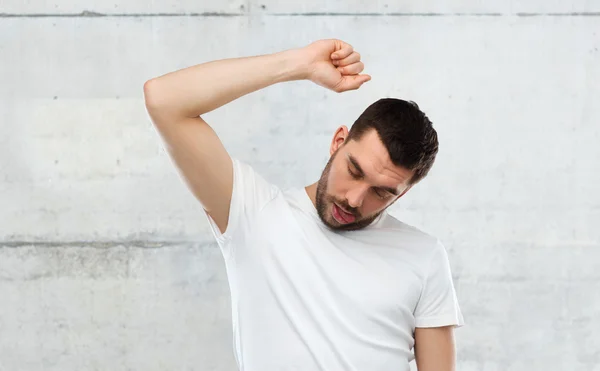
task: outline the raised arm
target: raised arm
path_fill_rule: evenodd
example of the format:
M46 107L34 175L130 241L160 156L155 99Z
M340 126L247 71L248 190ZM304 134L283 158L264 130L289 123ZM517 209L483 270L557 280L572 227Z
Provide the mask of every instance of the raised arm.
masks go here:
M233 184L233 171L231 159L223 145L213 130L200 116L247 94L279 82L307 79L332 90L339 92L358 88L371 77L359 74L364 68L359 56L350 45L338 40L320 40L305 47L267 55L214 61L182 69L147 81L144 86L145 103L150 117L164 140L167 149L191 191L215 221L221 232L226 231Z

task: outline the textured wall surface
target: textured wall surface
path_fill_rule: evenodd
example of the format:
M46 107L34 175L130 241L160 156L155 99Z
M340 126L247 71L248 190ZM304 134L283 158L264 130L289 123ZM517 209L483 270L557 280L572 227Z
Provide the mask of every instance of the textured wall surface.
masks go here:
M363 109L378 98L391 96L415 100L433 121L441 141L439 157L430 176L399 201L392 211L396 216L442 238L448 248L460 302L468 325L457 331L458 371L600 370L600 147L600 78L600 1L514 1L489 3L478 1L197 1L25 2L0 0L0 371L150 370L234 370L228 287L222 259L198 205L179 178L146 114L141 89L147 79L179 68L216 59L270 53L330 37L345 39L359 51L373 80L358 91L338 95L306 82L286 83L246 96L205 116L233 155L250 163L269 180L285 188L315 181L327 159L329 142L337 125L350 125Z

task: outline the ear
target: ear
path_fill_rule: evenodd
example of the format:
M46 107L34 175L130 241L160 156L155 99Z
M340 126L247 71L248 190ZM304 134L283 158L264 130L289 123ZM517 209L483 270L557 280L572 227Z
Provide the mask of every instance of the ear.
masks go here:
M348 129L346 126L342 125L336 131L332 140L330 147L330 156L334 154L345 142L348 136Z

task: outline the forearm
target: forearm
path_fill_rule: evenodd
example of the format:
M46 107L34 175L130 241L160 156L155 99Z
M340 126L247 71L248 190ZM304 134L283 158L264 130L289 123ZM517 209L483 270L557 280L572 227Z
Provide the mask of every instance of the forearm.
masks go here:
M179 70L153 79L147 82L144 88L147 104L157 109L166 110L173 114L186 117L196 117L213 110L245 95L279 82L291 81L305 78L307 67L302 61L297 50L294 49L273 54L240 58L227 59L209 62Z

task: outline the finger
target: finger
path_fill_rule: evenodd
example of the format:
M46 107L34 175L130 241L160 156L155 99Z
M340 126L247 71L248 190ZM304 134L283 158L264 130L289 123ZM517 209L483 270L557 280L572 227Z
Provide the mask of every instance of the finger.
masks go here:
M337 67L338 71L344 75L356 75L360 73L364 70L364 66L363 62L359 62L343 67Z
M371 76L364 74L365 75L360 75L344 76L342 81L337 88L337 91L340 92L351 90L355 90L361 87L365 83L371 80Z
M344 66L352 64L360 61L360 55L358 52L354 52L347 57L343 59L333 61L333 64L337 66Z
M352 54L353 50L353 47L349 44L343 43L338 46L336 46L336 50L335 52L331 54L331 58L335 60L336 59L342 59L347 57Z

